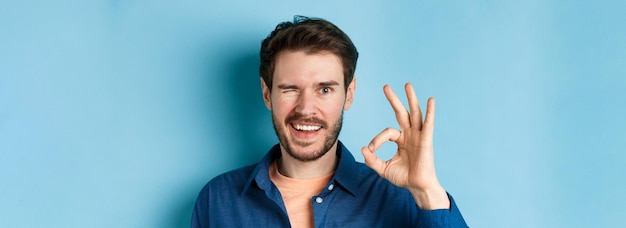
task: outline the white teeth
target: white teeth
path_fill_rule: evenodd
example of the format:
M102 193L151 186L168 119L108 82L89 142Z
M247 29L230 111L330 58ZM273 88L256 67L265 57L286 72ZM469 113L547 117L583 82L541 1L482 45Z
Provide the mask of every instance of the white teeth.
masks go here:
M302 125L294 125L295 129L301 131L316 131L320 129L322 127L318 126Z

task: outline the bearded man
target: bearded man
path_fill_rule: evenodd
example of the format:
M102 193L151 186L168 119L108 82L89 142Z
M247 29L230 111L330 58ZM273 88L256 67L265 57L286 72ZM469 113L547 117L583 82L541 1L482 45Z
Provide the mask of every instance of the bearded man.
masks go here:
M192 217L192 227L467 227L452 197L446 192L437 179L434 165L432 139L433 135L435 106L433 98L428 99L424 121L412 84L407 83L405 87L409 105L408 112L388 85L384 87L384 93L392 106L401 129L387 128L373 138L369 144L361 149L366 164L356 162L351 153L338 139L342 124L343 111L349 109L354 99L356 80L354 76L358 53L350 38L335 25L322 19L296 17L293 22L283 22L262 42L261 51L260 79L265 106L272 112L273 125L279 141L259 163L222 174L210 181L201 191L196 202ZM396 142L398 149L394 157L384 162L373 153L386 141Z

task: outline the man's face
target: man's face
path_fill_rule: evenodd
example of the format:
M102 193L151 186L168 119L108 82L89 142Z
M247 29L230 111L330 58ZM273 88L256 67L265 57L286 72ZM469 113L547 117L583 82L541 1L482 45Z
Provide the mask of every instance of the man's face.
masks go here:
M308 54L303 51L282 51L276 57L272 88L268 88L262 80L263 93L266 106L272 111L272 118L275 130L280 142L282 149L295 159L302 161L313 161L323 156L335 145L341 128L343 110L347 110L352 103L355 86L355 79L351 82L349 88L345 91L343 69L340 59L336 55L326 52Z

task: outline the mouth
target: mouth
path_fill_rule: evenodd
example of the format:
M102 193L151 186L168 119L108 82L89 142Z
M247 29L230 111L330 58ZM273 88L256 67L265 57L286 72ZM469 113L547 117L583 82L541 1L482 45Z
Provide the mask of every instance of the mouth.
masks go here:
M316 123L317 121L306 121L299 120L301 121L294 121L289 124L291 131L292 136L296 141L296 143L304 145L304 144L308 144L313 142L317 140L322 133L325 126L321 123Z
M297 131L317 131L321 129L322 127L319 125L312 124L314 125L308 124L293 124L292 122L291 126Z

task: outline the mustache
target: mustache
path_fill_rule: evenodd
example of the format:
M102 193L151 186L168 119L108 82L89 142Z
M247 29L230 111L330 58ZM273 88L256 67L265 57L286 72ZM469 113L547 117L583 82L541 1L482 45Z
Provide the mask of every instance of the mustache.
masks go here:
M327 122L315 117L308 117L299 113L293 113L288 116L285 121L287 122L287 123L296 121L301 122L312 124L317 124L321 126L323 128L327 128L328 125Z

